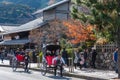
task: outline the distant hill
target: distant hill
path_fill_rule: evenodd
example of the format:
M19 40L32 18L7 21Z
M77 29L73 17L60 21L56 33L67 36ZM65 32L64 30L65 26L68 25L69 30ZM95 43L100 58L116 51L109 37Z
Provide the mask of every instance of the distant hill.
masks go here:
M46 5L47 7L50 0L0 0L0 24L23 24L29 21L34 19L36 17L31 14L38 9L44 8ZM55 2L62 1L60 0L55 0Z
M0 23L6 23L11 24L9 23L14 24L22 24L27 22L33 19L34 19L34 17L31 13L35 10L27 6L22 5L8 4L4 4L0 3Z
M7 2L17 4L27 5L28 6L36 9L45 7L46 6L47 6L50 0L0 0L0 2ZM60 1L62 0L52 0L56 2Z

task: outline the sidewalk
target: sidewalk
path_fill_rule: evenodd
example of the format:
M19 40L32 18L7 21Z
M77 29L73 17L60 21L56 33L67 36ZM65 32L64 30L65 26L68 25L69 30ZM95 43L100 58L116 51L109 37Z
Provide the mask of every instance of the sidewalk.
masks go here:
M88 80L116 80L112 78L116 78L118 76L114 71L102 70L93 69L87 68L89 69L84 69L80 70L78 67L78 69L74 69L74 72L70 73L72 72L69 72L69 68L65 67L64 75L66 76L73 77L82 78ZM31 63L30 68L33 70L40 71L40 67L39 69L38 66L36 63ZM3 66L10 67L9 64L9 60L4 60L4 64L3 62L2 64L0 60L0 66Z

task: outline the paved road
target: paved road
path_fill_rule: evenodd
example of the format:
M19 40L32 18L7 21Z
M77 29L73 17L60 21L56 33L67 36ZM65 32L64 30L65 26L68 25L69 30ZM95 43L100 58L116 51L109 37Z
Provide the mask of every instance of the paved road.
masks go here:
M0 80L84 80L84 79L69 77L65 77L53 76L53 74L47 74L46 76L42 76L40 72L32 71L28 72L30 73L25 73L23 69L17 69L16 73L15 71L14 73L11 68L4 67L0 67Z

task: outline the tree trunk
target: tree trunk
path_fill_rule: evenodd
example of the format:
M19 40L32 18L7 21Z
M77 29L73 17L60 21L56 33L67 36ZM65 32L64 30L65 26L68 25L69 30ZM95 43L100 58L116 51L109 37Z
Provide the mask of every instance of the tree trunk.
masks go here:
M117 45L118 45L119 51L118 51L118 78L120 78L120 32L119 31L120 31L120 26L119 25L117 26ZM120 0L117 0L118 6L120 8ZM120 9L118 10L118 16L120 18ZM119 24L119 23L118 23Z
M117 44L119 49L118 54L118 78L120 78L120 34L119 30L120 32L120 27L118 25L117 34Z

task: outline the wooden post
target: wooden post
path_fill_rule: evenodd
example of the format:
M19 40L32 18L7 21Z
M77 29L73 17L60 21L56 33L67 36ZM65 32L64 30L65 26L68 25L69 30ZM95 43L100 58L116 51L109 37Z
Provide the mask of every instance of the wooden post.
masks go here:
M40 58L41 57L37 56L37 67L40 68Z
M69 72L74 72L73 61L73 59L72 58L68 58L69 62Z

